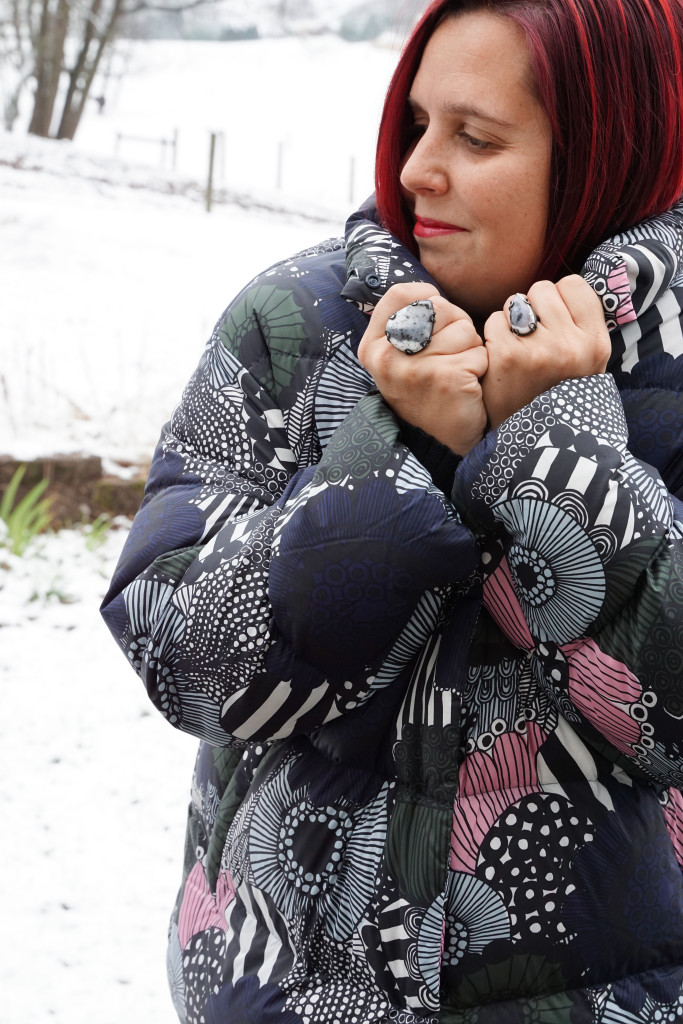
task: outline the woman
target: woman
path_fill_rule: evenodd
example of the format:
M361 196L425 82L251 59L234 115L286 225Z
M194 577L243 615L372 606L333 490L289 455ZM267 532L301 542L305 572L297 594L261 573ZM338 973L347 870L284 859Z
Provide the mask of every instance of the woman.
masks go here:
M189 819L185 875L170 929L169 971L178 1014L186 1022L312 1024L437 1021L470 1024L675 1021L683 1017L683 674L683 488L681 279L683 162L680 0L558 0L476 3L436 0L406 46L388 94L378 148L377 199L351 218L346 235L285 261L254 280L225 312L156 452L145 498L104 606L104 616L159 708L173 724L201 737Z

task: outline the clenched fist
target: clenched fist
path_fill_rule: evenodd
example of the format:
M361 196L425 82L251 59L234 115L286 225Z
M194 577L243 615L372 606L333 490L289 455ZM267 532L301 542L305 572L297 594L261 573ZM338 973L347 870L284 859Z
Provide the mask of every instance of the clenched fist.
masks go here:
M519 337L511 332L506 311L494 312L485 323L484 332L488 357L488 369L482 382L483 396L491 426L495 427L538 395L564 380L604 372L611 352L611 345L600 300L588 283L578 275L571 275L556 282L538 281L529 289L528 298L539 320L536 330L530 335Z
M405 284L391 287L375 308L358 350L359 360L372 376L382 396L398 416L429 434L460 456L466 454L483 436L487 420L481 381L488 368L487 353L470 317L462 310L434 291L434 287L426 284ZM390 344L386 335L387 320L393 314L416 300L432 300L435 313L435 321L430 345L414 355L407 355Z

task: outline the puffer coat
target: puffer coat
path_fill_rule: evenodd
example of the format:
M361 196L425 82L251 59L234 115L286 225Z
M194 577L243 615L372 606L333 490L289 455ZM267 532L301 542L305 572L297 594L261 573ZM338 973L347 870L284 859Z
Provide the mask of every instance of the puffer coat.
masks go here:
M281 262L252 281L223 314L156 450L145 495L102 610L109 627L168 722L201 738L192 789L184 877L170 926L169 975L178 1017L188 1024L377 1024L381 1022L472 1024L650 1024L683 1020L683 504L683 491L683 212L678 207L598 247L583 272L602 299L614 347L608 373L559 383L492 431L462 460L391 413L355 354L372 306L393 283L429 279L415 257L378 226L370 203L350 220L346 234Z

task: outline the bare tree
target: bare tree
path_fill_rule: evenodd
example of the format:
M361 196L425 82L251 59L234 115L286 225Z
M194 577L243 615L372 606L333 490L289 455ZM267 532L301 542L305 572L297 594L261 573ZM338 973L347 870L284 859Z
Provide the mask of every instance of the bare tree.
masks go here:
M102 0L91 0L88 15L85 19L78 51L72 67L68 69L68 85L57 134L58 139L73 139L83 113L94 79L102 58L115 36L116 29L123 12L123 0L113 0L107 10L102 11L103 4Z
M53 133L58 139L73 139L87 105L93 84L103 59L124 26L130 28L132 19L153 15L178 15L196 8L230 0L0 0L0 73L4 65L9 73L10 87L5 89L4 126L10 130L17 116L20 95L32 79L35 84L29 132L46 137ZM259 0L261 15L271 13L281 31L288 31L313 15L315 6L310 0ZM394 4L397 0L372 0L376 4Z
M0 0L0 61L11 68L13 81L5 101L4 124L10 129L17 115L19 95L32 78L36 83L28 132L45 137L50 135L53 122L57 123L56 138L73 139L84 111L97 72L103 57L114 41L124 20L142 12L180 12L218 0ZM55 109L61 86L66 85L61 109L55 118Z
M67 0L56 0L56 4L48 0L42 0L40 20L37 34L32 35L36 85L33 111L28 132L42 136L48 136L53 111L56 100L63 63L65 43L69 24L70 8Z
M37 0L0 0L0 72L3 78L10 81L4 90L3 125L10 132L18 116L20 96L33 75L33 46L30 28L33 18L27 15L30 5L37 6Z

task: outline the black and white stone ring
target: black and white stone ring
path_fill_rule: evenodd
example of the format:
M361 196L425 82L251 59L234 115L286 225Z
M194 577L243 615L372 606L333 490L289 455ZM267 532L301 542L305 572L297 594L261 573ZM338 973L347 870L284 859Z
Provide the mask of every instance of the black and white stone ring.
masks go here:
M521 293L516 293L510 298L508 309L508 314L510 325L510 330L515 334L519 336L527 336L535 331L540 321L533 309L527 297Z
M428 346L431 340L436 317L433 304L430 299L415 301L391 315L388 319L385 332L388 340L395 348L404 353L410 355L416 354Z

